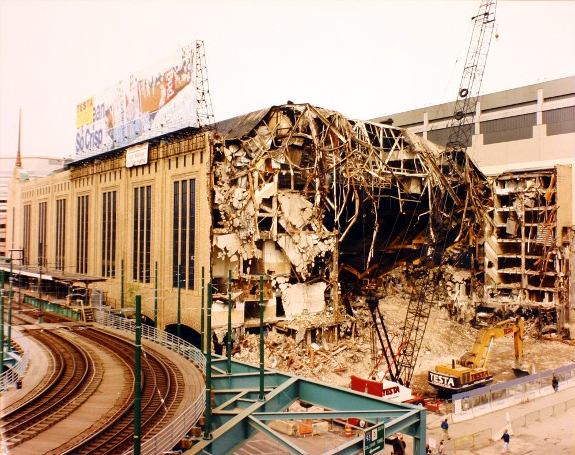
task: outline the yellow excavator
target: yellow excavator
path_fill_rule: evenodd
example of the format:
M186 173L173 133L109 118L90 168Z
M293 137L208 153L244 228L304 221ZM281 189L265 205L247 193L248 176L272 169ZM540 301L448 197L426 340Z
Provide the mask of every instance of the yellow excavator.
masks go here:
M458 361L454 359L450 365L437 365L434 370L428 372L428 383L439 390L440 394L450 395L486 385L492 381L493 377L487 368L487 364L494 339L514 334L515 362L512 369L518 374L528 374L523 363L524 318L503 320L480 334L470 352L466 352Z

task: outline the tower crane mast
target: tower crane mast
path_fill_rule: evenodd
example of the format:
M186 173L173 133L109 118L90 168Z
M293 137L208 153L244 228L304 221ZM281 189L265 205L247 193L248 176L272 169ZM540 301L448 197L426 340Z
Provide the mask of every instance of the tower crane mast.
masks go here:
M473 134L473 122L494 27L497 4L496 0L482 0L477 15L472 17L473 29L453 114L448 126L449 132L449 140L446 146L445 157L451 163L441 169L454 169L462 175L469 177L471 172L475 172L469 165L469 159L466 151ZM446 264L447 255L443 246L451 224L443 219L444 215L440 211L430 218L431 238L435 240L429 247L429 257L437 257L438 252L441 256L439 270L434 279L425 279L414 285L408 306L402 336L401 345L403 349L395 362L396 380L404 385L409 386L413 375L435 297L442 269ZM477 212L482 213L484 208L477 205L484 199L481 194L465 194L465 202L476 206ZM455 206L443 211L451 213L465 203L455 198L451 203ZM468 227L474 231L476 237L482 227L475 221ZM479 192L482 190L470 187L462 192ZM433 196L437 200L446 199L443 195L437 194ZM464 216L472 211L464 210ZM446 175L449 180L455 182Z

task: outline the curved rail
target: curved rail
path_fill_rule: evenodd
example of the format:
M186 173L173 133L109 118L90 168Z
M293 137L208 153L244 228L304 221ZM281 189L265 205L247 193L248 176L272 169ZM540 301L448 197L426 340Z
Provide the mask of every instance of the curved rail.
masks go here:
M170 449L178 443L197 422L205 410L205 384L197 399L181 414L155 435L142 441L141 454L154 454L161 453ZM191 344L166 332L147 325L142 325L142 336L146 339L169 349L195 364L205 375L206 363L205 358L201 351ZM102 310L96 310L95 315L96 322L105 326L128 332L135 332L135 322L108 313ZM123 455L129 455L134 451L128 450Z
M46 346L51 352L56 353L54 360L54 369L50 378L45 386L36 394L2 417L2 436L11 447L19 444L31 438L52 426L66 417L79 406L95 391L101 377L101 369L97 367L94 359L85 349L81 348L63 337L49 332L39 332L33 335Z
M162 359L153 352L147 352L142 365L143 374L142 393L142 429L145 435L149 434L173 415L182 391L183 375L178 375L173 372L177 369L171 366L171 362ZM74 445L62 445L58 453L93 454L103 455L120 453L133 443L133 401L134 395L132 391L119 411L98 430ZM133 349L133 344L122 338L95 330L84 330L81 335L112 351L126 363L129 363L132 371L134 366Z

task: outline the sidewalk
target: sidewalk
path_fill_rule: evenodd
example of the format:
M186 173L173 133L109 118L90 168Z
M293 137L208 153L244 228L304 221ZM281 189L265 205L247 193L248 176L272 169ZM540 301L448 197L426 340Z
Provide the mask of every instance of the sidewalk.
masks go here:
M536 419L528 416L543 418L544 422L557 419L554 412L554 407L565 416L574 416L573 408L565 410L565 403L571 400L575 400L575 387L571 387L529 402L523 403L474 418L463 422L455 423L450 422L449 434L451 439L447 445L448 453L452 453L456 448L460 454L460 449L475 447L486 446L493 442L492 437L499 441L500 434L507 425L507 414L512 423L512 429L514 433L533 433L524 425L537 426ZM428 439L433 438L438 445L443 436L440 424L444 416L434 413L428 413L427 421ZM476 453L500 453L500 451L490 452L479 451ZM475 437L466 438L472 435L478 435Z

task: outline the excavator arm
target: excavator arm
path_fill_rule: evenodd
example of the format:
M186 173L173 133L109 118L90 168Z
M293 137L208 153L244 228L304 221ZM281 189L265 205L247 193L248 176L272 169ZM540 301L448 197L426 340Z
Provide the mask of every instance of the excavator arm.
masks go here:
M516 368L521 368L523 357L524 323L522 318L516 319L509 319L498 323L494 326L484 331L480 334L471 350L462 356L460 360L461 364L467 367L472 368L486 367L488 361L491 348L493 341L498 338L513 334L514 338L514 342L516 363Z

